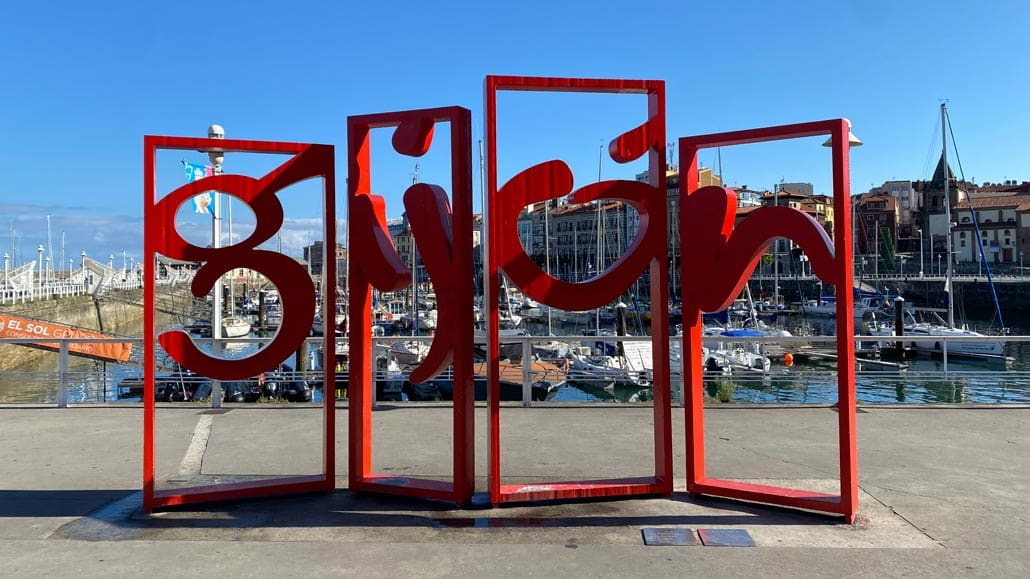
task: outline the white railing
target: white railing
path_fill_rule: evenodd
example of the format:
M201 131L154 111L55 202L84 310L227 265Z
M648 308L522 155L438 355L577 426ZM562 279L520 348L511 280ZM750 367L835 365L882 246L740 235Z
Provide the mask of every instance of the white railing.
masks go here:
M34 286L22 289L9 287L0 289L0 304L26 303L41 300L46 300L87 294L88 290L84 284L68 283L55 283L41 286Z

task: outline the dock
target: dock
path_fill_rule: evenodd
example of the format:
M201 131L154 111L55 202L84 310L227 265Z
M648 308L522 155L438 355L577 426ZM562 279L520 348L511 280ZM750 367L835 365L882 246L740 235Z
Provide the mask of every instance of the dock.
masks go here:
M901 371L907 369L908 365L903 362L892 361L867 357L872 354L872 351L861 350L856 352L856 361L860 364L893 369ZM829 360L836 362L838 358L837 354L826 350L800 349L792 353L796 359Z

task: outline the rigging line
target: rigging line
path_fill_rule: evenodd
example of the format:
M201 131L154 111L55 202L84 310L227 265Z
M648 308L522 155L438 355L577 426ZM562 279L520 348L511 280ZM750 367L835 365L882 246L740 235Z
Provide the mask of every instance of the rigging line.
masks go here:
M979 254L979 258L985 270L988 282L988 286L992 296L993 303L995 307L995 313L1002 331L1006 331L1000 308L995 287L994 287L990 265L984 254L983 243L979 227L977 215L973 205L971 197L967 187L966 194L966 200L970 211L976 239L976 244ZM947 122L947 127L951 140L952 147L954 151L957 165L959 169L959 174L962 183L965 183L964 173L959 155L949 114L945 107L945 118ZM950 202L950 200L945 200L945 202Z
M937 149L940 139L937 133L940 127L939 120L936 115L931 133L931 137L928 146L923 168L921 175L924 181L931 181L933 178L934 171L939 158L939 154L937 154Z

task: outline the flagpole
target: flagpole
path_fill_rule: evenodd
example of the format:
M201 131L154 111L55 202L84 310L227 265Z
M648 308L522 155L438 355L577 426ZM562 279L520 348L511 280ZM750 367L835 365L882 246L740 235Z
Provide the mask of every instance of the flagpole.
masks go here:
M221 346L222 322L221 318L222 298L222 276L219 275L214 284L214 288L212 320L212 351L215 357L221 357ZM212 196L212 248L217 250L220 246L220 216L219 207L220 203L218 191L214 189L210 192ZM212 151L207 154L213 167L212 172L213 176L221 175L224 156L223 151ZM223 394L220 381L214 380L212 384L212 408L221 408ZM208 129L208 139L224 139L224 130L220 125L212 124Z
M214 286L212 324L212 337L216 345L221 337L222 288L221 276L217 277ZM212 216L212 248L217 250L220 246L221 219L220 214L220 196L217 190L211 190L212 200L211 204ZM213 177L221 174L222 170L223 152L208 152L213 167L212 171ZM220 125L211 125L208 130L208 138L224 138L224 131Z

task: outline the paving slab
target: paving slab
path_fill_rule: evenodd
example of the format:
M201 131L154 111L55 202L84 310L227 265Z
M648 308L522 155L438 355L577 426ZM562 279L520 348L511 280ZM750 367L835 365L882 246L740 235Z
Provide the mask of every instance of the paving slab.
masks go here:
M675 493L666 497L459 509L453 505L346 491L346 407L338 409L337 490L332 493L200 505L147 515L141 511L141 409L116 405L65 409L0 406L0 566L0 576L120 576L143 574L361 576L615 576L753 576L760 569L771 576L1030 576L1030 427L1030 407L865 407L859 418L860 509L853 526L830 516L686 494L682 477L685 458L682 411L674 411ZM277 408L247 405L214 415L198 407L163 407L158 414L158 471L165 484L200 484L221 478L298 474L317 466L321 450L320 407ZM650 408L624 405L544 405L532 408L507 407L502 411L507 482L639 475L651 468ZM713 476L826 492L836 491L835 412L827 407L738 407L706 409L708 468ZM446 478L449 472L448 406L396 404L373 412L376 468L411 476ZM682 529L745 532L755 547L647 546L643 529ZM477 491L485 492L485 408L477 408Z

